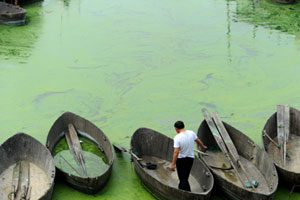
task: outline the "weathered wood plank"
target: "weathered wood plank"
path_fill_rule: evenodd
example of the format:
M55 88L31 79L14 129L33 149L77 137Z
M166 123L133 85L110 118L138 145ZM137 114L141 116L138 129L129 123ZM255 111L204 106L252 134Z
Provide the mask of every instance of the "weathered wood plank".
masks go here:
M30 163L27 161L21 161L21 186L20 184L21 188L21 199L25 199L26 200L27 198L29 188L30 184Z
M226 148L227 147L229 154L233 160L234 161L233 166L236 170L240 179L243 183L243 185L248 181L254 191L255 189L255 187L252 182L249 176L241 162L240 159L239 155L226 129L219 116L216 112L213 112L213 119L225 144ZM244 176L242 175L243 173L244 175Z
M14 200L16 196L18 189L19 184L20 170L20 161L18 161L15 166L13 170L12 182L11 197L10 195L11 199L12 200Z
M226 154L228 153L226 147L218 130L216 126L215 125L215 124L209 115L208 111L206 109L202 109L202 112L205 119L210 130L218 145L223 153ZM224 155L227 156L229 155Z
M289 126L290 120L290 112L289 105L285 105L284 108L284 138L285 138L284 142L283 157L283 162L285 167L286 163L286 155L287 151L286 148L289 138L289 134L290 124Z
M279 144L281 148L282 147L284 142L284 120L283 116L284 114L284 106L282 105L277 105L277 134L278 144Z
M281 163L284 167L285 165L285 159L284 150L286 145L285 138L285 131L284 120L285 106L283 105L277 105L277 134L278 144L280 147L280 152L282 160L281 159L282 163Z
M286 138L286 142L288 142L289 135L290 129L290 109L289 105L285 105L284 114L284 127Z
M78 136L74 126L71 124L68 125L70 136L71 134L72 144L73 142L74 151L83 169L85 174L87 175L87 171L85 165L85 160L83 154L83 153Z
M78 165L82 168L85 175L87 176L87 171L85 165L85 160L83 155L82 150L78 136L77 132L72 124L68 124L68 131L66 131L65 136L70 150L72 154L73 154L76 161Z
M65 136L69 149L71 153L75 156L74 149L70 134L68 130L66 131L65 132Z
M218 129L220 134L223 139L225 144L228 149L229 153L235 162L237 163L239 159L239 155L229 135L222 122L220 118L216 112L213 112L212 115L213 115L213 119Z
M208 111L206 109L202 109L202 112L207 123L211 131L213 136L215 139L221 150L229 161L231 165L239 179L239 180L244 187L246 188L246 186L245 184L247 180L242 174L241 168L238 168L237 166L242 163L239 163L238 160L234 163L230 157L228 150L225 143L224 142L221 135L214 122L209 115ZM253 189L255 190L255 189L251 181L248 179ZM226 131L225 127L224 126L225 131ZM225 126L223 124L221 125Z

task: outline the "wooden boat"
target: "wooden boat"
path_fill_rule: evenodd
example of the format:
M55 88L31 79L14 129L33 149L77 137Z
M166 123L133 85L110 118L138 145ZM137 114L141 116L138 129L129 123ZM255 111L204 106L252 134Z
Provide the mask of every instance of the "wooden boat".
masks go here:
M74 174L70 173L64 169L57 167L58 173L62 174L63 179L71 186L76 189L82 192L90 194L95 194L105 185L109 178L111 173L114 159L114 154L112 149L112 145L104 133L97 127L89 121L77 115L70 112L66 112L59 117L52 126L48 134L46 145L48 149L49 149L53 156L55 146L65 135L65 131L68 130L68 127L71 123L77 131L78 135L87 138L95 143L102 152L104 153L108 160L107 167L105 170L96 175L80 174ZM73 169L75 168L71 166Z
M51 198L54 184L54 180L56 171L52 156L46 147L34 138L24 133L19 133L6 140L0 147L0 200L21 199L21 197L26 197L23 199L38 200L50 200Z
M211 194L214 183L213 177L210 171L200 159L196 158L195 157L189 180L191 187L191 192L178 189L179 180L176 172L171 171L170 168L173 156L173 139L153 130L146 128L141 128L136 130L131 139L131 144L132 152L142 159L141 161L133 158L135 170L142 182L151 193L158 198L171 200L178 199L187 199L191 200L195 199L210 199ZM149 169L145 166L148 161L156 164L157 168L154 170Z
M25 23L26 14L26 10L18 6L15 6L11 4L3 2L0 2L0 24L11 25L24 25Z
M237 169L233 167L233 163L229 160L233 157L228 158L222 151L220 147L220 141L216 142L217 140L212 134L219 129L213 129L212 126L219 127L216 122L209 118L211 121L203 120L197 132L198 138L209 148L206 152L209 156L203 156L199 155L205 162L212 172L214 176L217 185L228 197L235 199L243 199L260 200L273 199L273 197L278 185L278 176L272 161L264 150L263 150L248 137L238 130L223 121L223 126L226 130L229 136L226 140L231 141L237 152L241 166ZM249 183L254 181L257 182L259 186L252 188ZM240 179L241 175L250 179ZM242 165L246 169L241 173ZM218 123L222 123L220 119ZM248 181L248 187L246 186Z
M300 142L300 111L292 107L291 106L286 114L287 121L286 119L283 124L279 124L281 116L278 116L278 112L275 112L267 121L264 127L262 139L264 148L273 160L277 169L280 180L293 185L300 185L300 162L299 158L300 148L299 144ZM283 157L282 151L280 151L284 149L284 143L282 146L278 143L279 139L278 136L282 130L280 128L287 128L289 134L286 139L285 155ZM283 158L287 160L284 166L283 162Z

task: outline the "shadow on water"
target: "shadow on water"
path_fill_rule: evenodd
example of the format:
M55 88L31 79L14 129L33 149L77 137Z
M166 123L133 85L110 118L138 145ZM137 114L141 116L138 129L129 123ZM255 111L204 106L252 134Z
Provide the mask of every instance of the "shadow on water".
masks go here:
M37 2L32 4L24 6L27 12L26 23L24 26L14 26L0 25L0 60L13 60L17 61L21 63L26 63L27 59L31 56L31 52L34 47L34 45L38 38L41 33L42 9L42 2Z
M251 0L236 0L236 17L238 21L243 21L255 25L253 34L255 38L255 32L256 26L263 26L269 28L273 30L277 30L298 36L300 36L300 21L298 20L300 15L299 11L300 5L300 1L298 1L294 4L285 4L287 5L277 3L271 0L259 0L255 3Z

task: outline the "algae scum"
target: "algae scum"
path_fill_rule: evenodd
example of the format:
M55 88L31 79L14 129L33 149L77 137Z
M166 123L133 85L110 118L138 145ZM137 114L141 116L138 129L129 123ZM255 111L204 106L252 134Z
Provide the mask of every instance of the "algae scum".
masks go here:
M163 133L172 138L175 136L173 125L176 120L183 120L188 129L196 131L203 118L200 110L205 107L211 112L217 111L223 120L240 130L261 146L261 131L266 121L276 110L276 104L288 104L300 110L300 78L299 7L300 0L293 5L280 5L268 0L260 0L254 4L252 0L192 0L188 1L156 0L147 1L143 0L45 0L32 4L26 5L28 20L26 25L21 27L0 26L0 144L17 132L25 132L44 143L51 125L64 111L71 111L89 120L102 129L111 142L129 148L131 136L138 127L148 127ZM131 164L129 154L116 154L111 177L103 189L94 196L81 193L71 188L64 181L56 180L52 200L102 200L155 199L142 185ZM274 199L279 200L288 198L291 189L280 185ZM82 142L86 157L98 162L99 154L86 148ZM62 155L69 159L73 166L77 166L62 140ZM300 192L293 192L289 200L300 200ZM105 160L95 168L105 170ZM58 159L65 169L69 168L62 160ZM220 199L222 195L215 194L213 199Z
M300 34L300 1L298 1L294 4L288 4L286 5L277 3L271 0L259 0L255 3L251 0L236 0L237 7L236 8L236 13L237 17L246 22L251 23L258 26L258 25L267 27L272 29L297 35L298 37Z
M98 176L104 173L109 167L107 158L104 152L101 151L96 143L80 135L79 138L85 160L85 164L87 171L87 176L92 177ZM63 137L56 145L53 152L54 160L56 167L67 173L72 174L76 176L83 176L84 173L82 169L76 162L73 155L70 151L65 137Z

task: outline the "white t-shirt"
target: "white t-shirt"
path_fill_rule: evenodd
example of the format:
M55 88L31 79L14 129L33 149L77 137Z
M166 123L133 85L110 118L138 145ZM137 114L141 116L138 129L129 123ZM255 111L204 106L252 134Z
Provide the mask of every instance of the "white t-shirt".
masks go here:
M197 138L196 134L193 131L189 130L184 131L186 132L182 132L178 134L174 137L174 148L180 148L180 149L178 157L179 158L189 157L194 158L194 142Z

